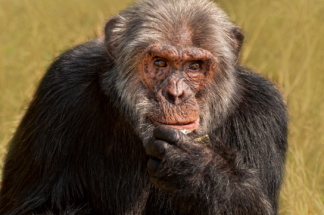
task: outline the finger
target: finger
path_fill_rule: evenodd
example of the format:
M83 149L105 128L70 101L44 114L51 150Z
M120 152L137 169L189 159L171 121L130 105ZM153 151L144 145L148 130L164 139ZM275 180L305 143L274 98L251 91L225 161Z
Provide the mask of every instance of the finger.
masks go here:
M180 130L173 128L169 126L163 125L159 125L154 129L153 134L155 138L164 140L169 143L177 145L186 141L186 140L190 140L190 139L187 135L183 134Z
M197 130L194 130L192 133L198 136L203 136L204 135L201 131Z
M160 140L158 140L154 138L152 138L149 142L146 147L146 153L147 155L155 157L162 160L165 154L169 147L169 144L167 142Z
M166 192L171 193L175 190L175 187L173 186L169 183L156 177L152 176L150 178L151 183L156 187L159 189L160 189Z
M149 175L154 176L156 176L156 172L161 162L162 161L155 158L150 158L147 163L147 170L149 174Z

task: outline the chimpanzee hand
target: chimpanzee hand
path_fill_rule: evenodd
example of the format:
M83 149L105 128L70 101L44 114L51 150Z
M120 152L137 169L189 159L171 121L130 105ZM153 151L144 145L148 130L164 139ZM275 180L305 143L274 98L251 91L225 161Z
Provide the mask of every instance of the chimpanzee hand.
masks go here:
M178 130L168 126L157 126L153 133L154 137L149 142L146 148L146 152L149 157L147 167L151 182L156 187L170 194L174 204L178 206L184 214L249 214L253 215L266 214L272 214L270 204L262 189L261 184L256 171L248 168L243 162L242 156L235 151L228 150L226 146L216 145L212 148L194 139ZM223 206L218 205L221 201Z
M184 188L188 189L191 185L194 190L196 184L200 184L203 180L204 172L206 167L213 159L214 154L211 148L202 143L197 142L187 135L183 134L181 131L168 126L159 126L153 131L154 138L151 139L146 148L146 152L150 157L147 164L148 171L152 184L158 188L172 194L175 192L181 192Z

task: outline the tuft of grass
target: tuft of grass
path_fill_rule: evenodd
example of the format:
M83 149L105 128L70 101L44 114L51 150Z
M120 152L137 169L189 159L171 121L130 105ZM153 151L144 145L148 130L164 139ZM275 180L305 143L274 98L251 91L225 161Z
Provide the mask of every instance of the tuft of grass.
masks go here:
M246 38L241 57L242 64L251 68L278 84L287 102L290 117L289 132L289 150L286 165L285 181L281 192L280 209L280 214L304 215L313 214L324 214L324 164L323 160L324 150L324 39L324 0L219 0L218 3L243 30ZM117 13L134 0L99 0L95 1L85 0L72 0L68 1L60 0L0 0L0 160L2 165L7 145L37 86L38 82L53 59L65 50L73 46L102 35L102 29L107 18Z

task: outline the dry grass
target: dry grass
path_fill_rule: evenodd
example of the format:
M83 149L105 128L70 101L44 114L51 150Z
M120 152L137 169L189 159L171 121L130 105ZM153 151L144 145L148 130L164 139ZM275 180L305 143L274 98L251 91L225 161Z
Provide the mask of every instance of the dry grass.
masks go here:
M284 185L281 193L280 214L304 215L309 214L324 214L324 94L324 0L218 0L219 4L228 12L230 16L246 33L246 41L242 55L242 63L261 73L278 84L282 90L288 103L290 115L289 136L289 152L286 167L286 176ZM2 161L6 151L6 145L11 137L36 87L39 80L54 57L70 47L96 37L100 33L106 18L118 12L133 0L67 0L0 0L0 158Z

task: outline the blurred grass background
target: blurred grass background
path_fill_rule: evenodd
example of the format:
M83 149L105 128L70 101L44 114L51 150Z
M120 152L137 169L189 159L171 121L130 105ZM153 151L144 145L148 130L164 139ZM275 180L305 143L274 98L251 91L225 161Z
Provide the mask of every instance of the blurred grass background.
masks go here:
M219 4L229 15L245 32L246 38L241 57L242 63L267 77L278 84L283 93L289 107L290 120L289 129L289 149L284 186L281 192L280 209L280 214L304 215L309 214L324 214L324 80L324 0L217 0ZM117 13L128 5L133 0L0 0L0 159L3 166L3 158L6 152L7 145L44 72L54 58L67 49L71 47L102 35L102 29L107 18Z

